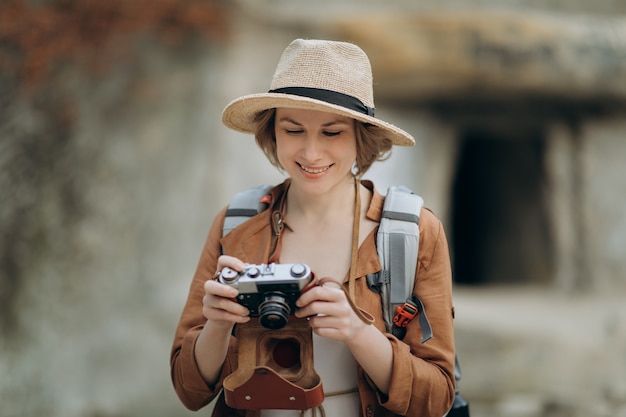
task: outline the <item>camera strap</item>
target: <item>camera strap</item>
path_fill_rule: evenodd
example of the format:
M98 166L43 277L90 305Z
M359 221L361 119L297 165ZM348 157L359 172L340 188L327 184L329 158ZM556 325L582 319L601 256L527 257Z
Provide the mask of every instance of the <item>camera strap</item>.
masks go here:
M353 220L352 247L351 250L351 262L348 280L349 280L347 298L352 308L360 319L367 324L373 324L374 320L373 316L369 313L363 310L357 306L355 292L358 251L359 235L361 211L360 184L356 178L354 179L355 187L355 205Z

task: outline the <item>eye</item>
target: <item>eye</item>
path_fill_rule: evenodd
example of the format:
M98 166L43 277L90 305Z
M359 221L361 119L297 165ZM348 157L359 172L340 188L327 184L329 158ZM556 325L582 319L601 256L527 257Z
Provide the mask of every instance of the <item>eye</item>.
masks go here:
M302 133L304 131L301 129L285 129L285 132L289 135L298 135Z
M328 137L334 137L339 135L343 132L339 131L324 131L323 134Z

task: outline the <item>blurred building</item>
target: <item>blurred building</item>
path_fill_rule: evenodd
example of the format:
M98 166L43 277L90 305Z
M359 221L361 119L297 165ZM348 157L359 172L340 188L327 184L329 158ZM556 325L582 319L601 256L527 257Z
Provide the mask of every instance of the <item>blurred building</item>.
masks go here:
M0 9L0 45L5 46L0 63L0 191L5 198L0 209L0 325L0 372L11 377L0 381L0 414L4 416L98 416L188 415L176 399L169 382L168 355L173 332L211 219L236 190L260 183L282 181L282 175L269 165L250 137L226 130L220 123L221 110L233 97L266 90L280 53L293 38L329 38L356 42L372 60L378 115L412 133L418 141L413 149L395 149L390 161L374 167L369 175L382 193L391 184L406 184L420 194L446 225L454 267L458 349L464 374L461 391L470 401L473 417L626 416L626 310L622 300L626 287L626 170L622 161L626 151L626 3L604 0L589 1L421 2L250 0L229 3L173 0L151 8L144 2L9 2ZM37 64L55 52L63 58L39 73ZM42 78L38 88L24 92L24 78ZM86 51L78 44L66 54L77 38L85 38ZM23 62L22 72L6 70L15 62ZM37 60L23 51L40 47ZM69 36L52 37L65 27Z

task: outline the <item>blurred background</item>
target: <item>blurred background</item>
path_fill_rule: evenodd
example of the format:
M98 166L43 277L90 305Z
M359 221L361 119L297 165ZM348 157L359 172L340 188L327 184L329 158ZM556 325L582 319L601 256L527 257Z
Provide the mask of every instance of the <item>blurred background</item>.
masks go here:
M283 180L282 175L269 165L250 137L226 130L219 121L224 105L242 94L266 91L281 51L295 37L347 40L359 44L370 56L374 72L377 115L414 134L418 143L411 149L400 148L368 174L383 194L389 184L406 184L420 194L445 223L454 267L457 347L464 374L461 387L474 417L626 416L626 119L626 2L619 0L381 1L225 0L1 0L0 5L0 415L4 417L143 417L208 415L208 409L192 414L179 403L169 381L169 353L175 327L213 215L241 188Z

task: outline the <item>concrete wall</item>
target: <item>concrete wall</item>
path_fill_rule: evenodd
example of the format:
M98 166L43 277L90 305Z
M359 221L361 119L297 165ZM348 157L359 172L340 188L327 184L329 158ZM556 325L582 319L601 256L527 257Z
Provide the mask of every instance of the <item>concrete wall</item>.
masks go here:
M2 269L3 321L0 355L0 416L191 416L178 402L169 383L169 352L172 336L212 215L227 202L233 191L262 182L282 181L248 136L228 131L219 122L222 107L233 97L267 89L278 55L293 37L322 37L331 31L323 22L325 13L354 14L349 3L327 2L311 11L302 7L306 2L242 2L233 15L232 35L227 42L170 48L148 41L136 50L135 58L96 78L70 67L48 89L48 103L73 102L76 114L75 123L58 136L44 105L23 100L4 104L0 180L5 201L2 210L3 253L10 253L12 269ZM625 246L623 142L626 125L623 113L615 112L610 115L585 119L576 124L550 121L546 136L549 190L558 260L553 285L505 287L456 287L457 343L465 375L462 390L471 403L474 416L625 416L626 380L626 315L621 298L624 288ZM413 133L418 140L414 148L395 151L390 161L370 171L381 190L399 182L416 189L449 226L461 127L423 106L412 107L389 99L378 103L379 116ZM525 8L573 13L626 13L620 4L609 2L508 2L502 6L514 11ZM434 9L485 8L483 4L448 2ZM27 163L42 149L47 150L34 168ZM365 2L369 10L381 9L383 3ZM56 137L54 146L43 146Z

